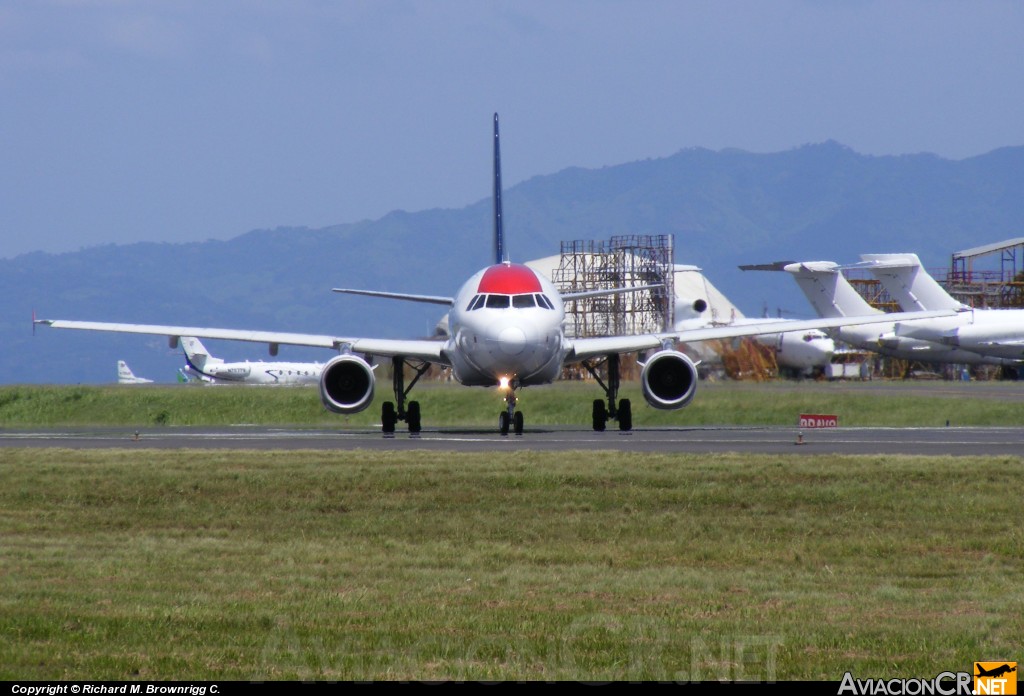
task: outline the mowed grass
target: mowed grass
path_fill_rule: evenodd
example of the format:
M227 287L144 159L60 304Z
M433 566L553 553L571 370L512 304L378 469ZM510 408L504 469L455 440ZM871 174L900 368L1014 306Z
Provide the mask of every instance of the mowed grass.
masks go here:
M0 453L0 679L586 679L590 680L819 679L920 676L970 669L974 660L1017 660L1024 635L1024 534L1020 509L1024 486L1021 458L662 455L518 452L487 455L454 453L295 452L2 449Z
M842 426L955 426L978 425L1024 426L1024 384L1012 383L915 382L908 387L898 383L799 383L780 381L766 384L701 382L690 406L676 411L662 411L646 406L638 382L625 382L620 395L633 401L634 427L714 425L794 425L800 413L838 414ZM374 403L362 413L341 416L327 412L321 404L317 389L232 386L204 387L186 385L36 386L0 386L0 427L121 426L143 427L252 424L345 429L376 427L380 424L380 402L392 399L389 380L379 379ZM427 382L416 386L409 397L421 402L424 427L496 427L498 414L503 408L503 397L497 389L463 387L453 384ZM519 407L525 413L527 426L590 426L592 402L604 394L595 382L564 382L519 390Z

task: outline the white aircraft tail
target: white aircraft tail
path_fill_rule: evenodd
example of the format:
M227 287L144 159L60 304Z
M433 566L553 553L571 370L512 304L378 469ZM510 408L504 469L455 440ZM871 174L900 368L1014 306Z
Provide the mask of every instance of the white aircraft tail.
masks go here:
M793 263L784 266L784 270L792 274L800 287L818 314L824 318L832 318L869 315L880 313L878 309L871 307L867 302L847 280L840 271L840 266L833 262L820 261Z
M210 355L208 351L198 338L187 336L183 336L180 340L181 345L185 354L188 365L201 374L205 374L206 366L224 363L222 359L216 358Z
M117 367L118 383L125 384L129 384L148 383L152 381L144 378L137 377L132 371L124 360L118 360Z
M136 378L131 370L124 360L119 360L117 363L117 374L119 382L134 381Z
M863 262L852 267L867 268L883 285L888 292L900 305L903 311L920 311L949 309L958 310L963 309L964 305L951 297L923 267L917 255L910 253L901 254L870 254L860 255Z

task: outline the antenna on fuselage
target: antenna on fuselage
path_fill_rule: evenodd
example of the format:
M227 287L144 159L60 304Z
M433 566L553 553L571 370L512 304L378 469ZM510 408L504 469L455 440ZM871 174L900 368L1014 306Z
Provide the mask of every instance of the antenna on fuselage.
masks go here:
M493 184L494 244L496 263L504 263L510 261L504 243L501 194L502 193L501 178L498 113L494 113L494 179Z

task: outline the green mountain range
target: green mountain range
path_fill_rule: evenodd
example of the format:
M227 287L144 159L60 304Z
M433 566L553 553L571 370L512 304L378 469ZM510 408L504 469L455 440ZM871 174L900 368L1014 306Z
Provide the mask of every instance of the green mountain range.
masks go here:
M740 272L737 265L782 260L857 261L860 253L916 252L929 268L946 269L954 251L1024 235L1024 147L1009 147L957 162L927 154L877 157L861 155L833 141L770 154L689 149L668 157L591 170L576 168L530 179L504 192L506 238L513 260L520 261L557 254L562 240L600 240L623 234L674 234L676 263L699 264L713 283L748 315L810 316L810 306L785 274ZM440 314L436 306L332 294L330 287L358 287L444 295L453 294L464 279L491 261L491 203L488 198L458 210L396 211L380 219L319 229L287 228L253 231L230 240L182 244L147 243L100 246L62 254L31 253L0 261L0 287L6 300L0 310L0 329L6 358L0 367L0 383L99 383L115 381L115 361L124 358L138 375L169 383L184 359L159 338L38 329L33 336L29 317L156 323L395 337L429 336ZM268 359L265 346L210 341L208 348L228 359ZM328 359L329 352L282 347L280 359Z

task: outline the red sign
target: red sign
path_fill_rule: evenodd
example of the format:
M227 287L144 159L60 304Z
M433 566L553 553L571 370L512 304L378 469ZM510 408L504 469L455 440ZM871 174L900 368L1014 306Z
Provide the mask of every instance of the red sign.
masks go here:
M799 417L799 427L804 428L831 428L838 427L838 416L834 415L810 414L801 414Z

